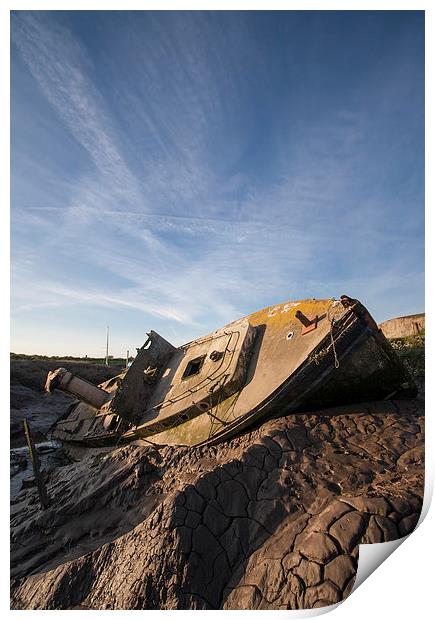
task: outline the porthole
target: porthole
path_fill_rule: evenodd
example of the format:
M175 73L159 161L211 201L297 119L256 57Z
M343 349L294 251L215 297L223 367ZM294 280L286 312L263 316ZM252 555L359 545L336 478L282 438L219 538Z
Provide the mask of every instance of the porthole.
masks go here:
M197 358L190 360L187 365L183 373L182 378L183 380L195 375L199 373L202 367L206 355L204 355Z

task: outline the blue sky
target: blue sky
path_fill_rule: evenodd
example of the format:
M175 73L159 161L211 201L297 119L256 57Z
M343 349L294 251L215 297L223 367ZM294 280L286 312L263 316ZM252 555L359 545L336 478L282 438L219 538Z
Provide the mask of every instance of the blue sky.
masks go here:
M141 345L152 328L178 346L261 307L292 299L349 295L362 299L377 320L424 311L424 20L423 12L302 12L12 12L11 105L12 351L47 354L104 355L106 324L111 327L111 353L118 355Z

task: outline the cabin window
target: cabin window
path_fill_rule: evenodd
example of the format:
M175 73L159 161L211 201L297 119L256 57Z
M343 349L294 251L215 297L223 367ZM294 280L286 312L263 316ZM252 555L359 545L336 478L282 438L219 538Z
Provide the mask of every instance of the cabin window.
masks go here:
M187 365L182 376L182 379L186 379L199 373L202 367L205 358L205 354L203 356L190 360Z

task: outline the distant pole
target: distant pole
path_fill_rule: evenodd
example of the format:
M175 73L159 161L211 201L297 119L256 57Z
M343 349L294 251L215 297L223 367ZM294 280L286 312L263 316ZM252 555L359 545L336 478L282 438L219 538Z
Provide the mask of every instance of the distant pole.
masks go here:
M128 369L129 355L129 350L127 350L126 363L126 369Z
M30 428L27 420L25 419L23 422L26 439L33 468L35 480L41 505L43 509L47 508L49 505L49 501L47 493L45 484L40 471L40 465L38 455L30 432Z
M108 366L109 364L109 326L107 326L106 341L106 352L105 365Z

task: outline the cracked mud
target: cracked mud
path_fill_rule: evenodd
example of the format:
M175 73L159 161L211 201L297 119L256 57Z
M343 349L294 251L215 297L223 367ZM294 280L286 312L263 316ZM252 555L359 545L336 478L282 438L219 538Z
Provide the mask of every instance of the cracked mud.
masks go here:
M51 503L49 510L40 511L35 489L23 490L12 505L12 608L19 609L298 609L324 606L338 602L350 594L356 575L359 544L394 540L411 532L417 523L422 505L424 477L424 420L421 400L362 404L272 420L257 429L226 444L205 448L158 448L139 442L50 471L47 485Z

